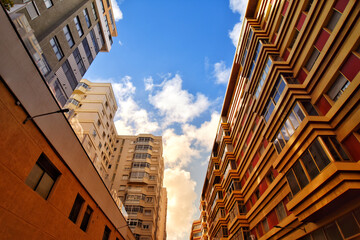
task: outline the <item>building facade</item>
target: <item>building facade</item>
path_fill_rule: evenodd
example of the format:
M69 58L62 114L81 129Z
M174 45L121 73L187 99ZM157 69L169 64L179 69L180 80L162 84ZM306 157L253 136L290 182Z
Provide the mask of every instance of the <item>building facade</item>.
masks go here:
M248 3L221 114L221 118L210 158L201 198L201 237L195 235L194 226L199 226L198 222L194 222L191 239L356 239L360 238L360 114L360 43L359 0L318 0L292 1L256 0Z
M128 223L137 240L151 240L164 239L164 234L166 237L166 214L167 198L166 191L163 187L164 165L164 161L162 155L162 137L149 134L142 134L135 136L117 136L114 148L114 163L110 183L110 189L115 190L125 206L128 216Z
M111 84L109 83L93 83L85 79L82 79L68 100L64 107L70 109L68 117L69 121L78 137L97 169L99 173L108 187L109 181L109 173L112 163L114 146L117 134L114 123L114 119L117 109L117 105Z
M10 14L21 15L25 16L27 24L34 36L30 41L40 49L33 57L61 106L64 105L89 67L99 51L110 51L113 40L111 38L117 36L117 32L111 4L109 0L96 0L92 1L76 0L69 1L55 0L40 0L26 1L14 0L15 6L10 9Z
M8 239L92 239L115 240L135 239L120 209L103 182L63 113L55 112L61 110L41 73L13 27L12 21L1 7L0 12L0 51L3 57L0 58L0 128L2 139L0 143L1 154L0 159L0 205L1 239ZM50 114L35 117L46 113Z

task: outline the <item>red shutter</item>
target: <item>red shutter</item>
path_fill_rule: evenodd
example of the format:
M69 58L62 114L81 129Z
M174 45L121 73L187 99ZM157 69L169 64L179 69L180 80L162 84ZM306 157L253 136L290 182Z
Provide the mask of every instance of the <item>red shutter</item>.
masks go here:
M241 185L244 186L246 182L246 180L245 176L244 176L241 181Z
M277 225L279 222L277 218L277 216L275 210L274 211L273 209L267 217L269 226L269 230L270 229Z
M330 110L332 106L330 104L323 95L318 102L317 101L316 105L320 112L324 115L326 115L326 113Z
M349 1L350 0L338 0L336 3L334 8L341 12L342 13L346 7Z
M268 143L267 139L264 138L263 143L265 149L268 145Z
M275 178L277 177L278 173L278 171L276 169L272 168L271 169L271 170Z
M254 169L260 157L259 153L257 151L253 159L251 165L252 163L252 165Z
M277 36L277 34L275 33L272 38L271 43L275 43Z
M350 54L350 55L345 62L341 69L341 72L351 81L353 80L358 73L360 69L360 59L356 56L354 54Z
M288 1L285 1L285 3L281 14L284 16L285 16L289 3Z
M360 144L356 137L352 134L351 134L346 138L344 139L343 144L350 154L353 160L358 161L360 160Z
M322 30L317 39L314 45L315 45L316 48L320 51L322 50L328 39L330 35L330 33L323 29Z
M250 211L251 207L250 200L248 200L245 205L247 209L248 213Z
M266 190L268 186L266 181L265 180L264 178L259 185L259 191L261 196Z
M301 69L297 77L298 81L302 84L305 80L307 76L307 73L302 69Z
M250 131L249 135L246 141L246 143L249 147L249 143L251 139L253 134L252 135L252 131Z
M257 227L259 234L260 237L264 235L263 230L261 225L261 221L257 226Z
M306 18L306 14L302 12L296 25L296 29L298 29L300 31Z
M290 52L287 48L284 53L282 58L286 61L287 60L290 53Z

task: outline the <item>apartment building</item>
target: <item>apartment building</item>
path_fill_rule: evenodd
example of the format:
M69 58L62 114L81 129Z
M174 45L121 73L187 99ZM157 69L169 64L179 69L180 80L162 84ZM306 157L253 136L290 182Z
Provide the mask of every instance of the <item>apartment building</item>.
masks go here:
M128 216L128 223L137 240L157 240L166 238L166 214L167 198L166 191L163 187L164 167L164 161L162 155L162 137L149 134L140 134L136 136L117 136L114 148L114 164L113 173L111 177L110 189L115 190L125 206Z
M197 235L199 223L195 221L190 239L301 239L305 240L328 239L358 239L360 235L360 131L360 83L360 24L359 20L360 2L353 0L312 0L300 1L278 0L255 0L248 3L221 114L221 118L211 154L201 197L201 236Z
M61 239L65 240L76 239L131 240L135 238L119 208L100 177L65 116L61 113L61 109L47 85L45 80L13 27L12 21L1 7L0 12L0 51L3 56L0 60L0 128L2 139L0 145L0 205L1 239Z
M82 79L68 100L64 107L70 110L68 118L74 130L89 156L92 160L99 173L108 187L109 181L109 173L112 163L112 158L114 146L117 134L114 123L114 119L117 109L117 105L113 90L110 83L93 83L85 79Z
M111 4L110 0L73 0L69 1L57 0L36 0L28 1L14 0L15 5L10 9L9 14L14 16L15 22L20 23L20 27L34 34L30 39L30 43L26 45L30 50L34 59L61 106L63 106L97 55L99 51L108 52L111 48L113 42L112 37L117 36L117 32ZM24 36L25 40L29 37Z

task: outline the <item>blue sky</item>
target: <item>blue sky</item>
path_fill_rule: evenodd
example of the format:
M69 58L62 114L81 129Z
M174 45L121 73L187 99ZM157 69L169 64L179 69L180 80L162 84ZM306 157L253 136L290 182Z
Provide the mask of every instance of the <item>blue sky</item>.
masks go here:
M211 149L219 121L219 117L230 71L241 26L241 21L247 0L152 0L127 0L113 2L118 34L109 53L99 53L84 77L95 82L111 82L116 96L119 108L115 118L115 125L119 134L127 134L150 133L163 136L165 166L164 183L168 191L168 205L167 228L168 239L188 239L192 221L199 217L198 206Z

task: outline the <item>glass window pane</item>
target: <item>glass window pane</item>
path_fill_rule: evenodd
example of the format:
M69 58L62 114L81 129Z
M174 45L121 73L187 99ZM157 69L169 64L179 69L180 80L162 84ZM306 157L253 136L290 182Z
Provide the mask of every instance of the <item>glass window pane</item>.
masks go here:
M340 144L337 140L335 136L331 136L330 138L332 142L340 154L343 160L350 160L346 153L345 152Z
M308 115L313 116L318 116L318 114L316 110L311 103L307 101L302 101L304 102L301 102L305 109L308 114Z
M276 206L276 210L279 222L283 219L287 217L287 216L283 202L281 202Z
M328 30L333 31L333 30L335 27L342 14L338 12L338 11L334 9L330 19L329 20L329 21L326 27Z
M297 129L300 124L295 116L293 111L292 111L289 116L288 119L288 121L289 119L295 129Z
M282 135L283 135L285 141L288 142L290 138L290 137L287 132L285 128L285 126L283 126L281 130Z
M308 71L312 71L311 70L317 59L320 53L316 48L314 48L312 53L308 60L308 62L307 62L305 67Z
M340 161L342 160L340 156L339 156L337 152L334 148L330 141L329 137L322 137L322 138L329 150L332 156L335 160L336 161Z
M285 125L288 131L290 136L292 136L295 130L294 131L292 124L291 126L290 120L291 114L287 120L286 119ZM297 123L296 119L295 120Z
M347 238L359 233L360 231L359 227L356 222L352 214L353 213L349 213L337 220L337 222L345 238Z
M322 227L321 229L319 229L315 231L311 234L313 239L316 240L326 240L326 238L324 234Z
M276 138L274 141L275 147L278 153L281 153L282 148L281 147L279 142Z
M343 239L338 229L338 228L335 223L333 223L325 227L324 228L325 233L328 240L343 240Z
M284 147L286 143L285 142L282 137L281 133L279 131L277 138L278 141L282 149Z
M54 180L46 173L45 172L39 183L35 191L39 193L43 198L47 199L47 198L52 187L54 183Z
M327 156L318 140L315 140L309 148L309 150L311 153L320 171L324 169L330 162L329 158Z
M304 113L303 113L298 104L295 104L294 109L295 114L297 115L300 121L301 123L305 117Z
M306 151L301 157L301 159L311 179L314 179L319 173L319 171L307 149Z
M25 183L33 189L35 189L36 186L40 180L41 177L44 172L36 163L33 168L27 178Z
M309 181L306 176L304 171L299 161L297 161L292 168L295 174L301 188L304 188L309 182Z
M289 171L286 175L287 180L289 184L291 190L293 194L294 195L300 191L300 188L297 182L293 172L294 171L290 170Z

